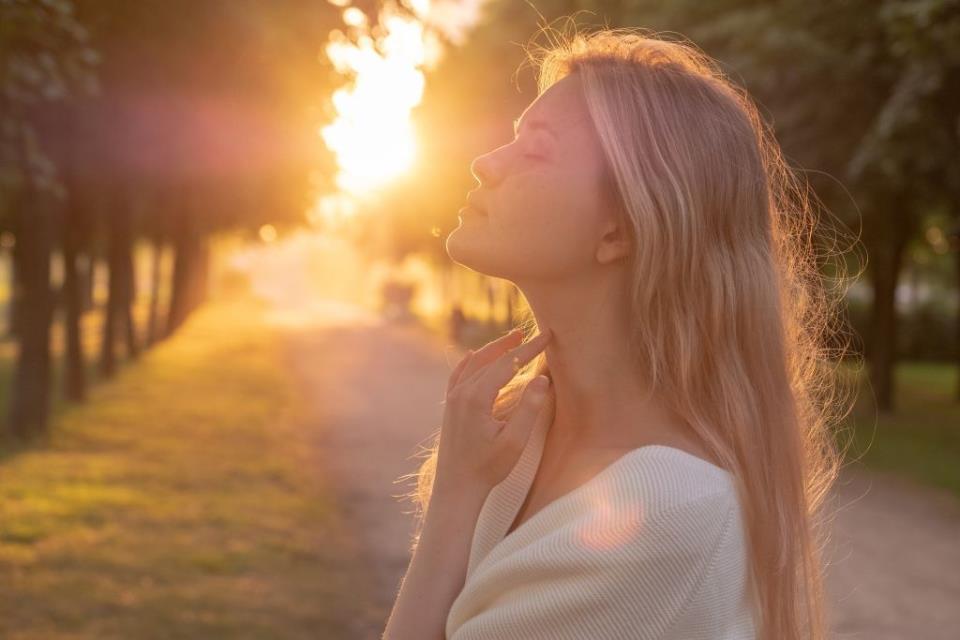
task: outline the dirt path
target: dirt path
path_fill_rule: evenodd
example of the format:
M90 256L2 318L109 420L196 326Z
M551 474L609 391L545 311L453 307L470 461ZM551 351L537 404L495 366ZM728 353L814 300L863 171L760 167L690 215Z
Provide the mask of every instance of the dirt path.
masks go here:
M368 550L361 564L373 581L368 620L362 621L364 638L379 638L410 557L408 551L413 522L412 503L397 497L413 489L412 480L397 481L417 468L419 445L424 445L441 420L443 391L450 370L462 353L417 326L391 326L361 311L332 306L328 324L291 328L287 342L289 361L312 402L320 463L328 470L345 517L355 528L362 548ZM907 638L934 640L957 639L960 626L960 502L952 496L889 475L871 473L854 464L845 471L834 494L838 510L829 552L828 587L836 639L901 640Z
M868 471L858 463L849 464L835 487L834 498L837 508L829 554L828 586L833 614L833 627L837 639L906 640L955 640L960 637L960 501L946 491L929 488L893 474Z
M443 392L448 373L460 356L451 349L449 367L441 340L417 325L391 325L363 312L339 308L336 313L343 320L321 328L291 329L288 334L287 349L290 365L297 372L313 407L319 457L318 464L327 469L345 519L354 528L367 554L360 561L362 570L367 571L372 581L368 619L357 638L379 639L407 566L414 521L414 503L401 496L414 490L414 479L402 477L418 469L421 449L429 444L431 434L441 425Z

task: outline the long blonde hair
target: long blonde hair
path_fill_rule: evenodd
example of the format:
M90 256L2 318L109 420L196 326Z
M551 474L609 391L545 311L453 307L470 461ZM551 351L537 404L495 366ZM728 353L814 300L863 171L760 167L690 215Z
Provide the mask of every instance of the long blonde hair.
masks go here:
M838 307L846 281L838 277L840 295L832 297L816 260L817 199L784 161L778 143L744 90L727 80L714 61L688 42L667 40L646 30L636 28L562 34L548 47L537 47L529 58L539 65L539 93L570 73L579 74L589 113L608 162L608 178L619 218L632 235L632 352L660 400L681 416L737 480L750 551L750 574L760 638L765 640L818 639L827 635L821 556L829 535L822 507L844 459L832 429L848 413L854 387L845 388L841 367L850 341L836 347L838 336L847 336ZM506 419L526 385L536 374L550 374L542 352L500 392L493 414ZM418 472L414 499L426 515L436 462L436 441ZM521 323L529 337L538 331L528 308Z

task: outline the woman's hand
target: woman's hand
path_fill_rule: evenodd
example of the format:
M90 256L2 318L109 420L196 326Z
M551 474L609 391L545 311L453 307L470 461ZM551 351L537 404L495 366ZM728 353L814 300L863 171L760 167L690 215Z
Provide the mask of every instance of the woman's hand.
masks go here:
M440 436L436 475L421 534L383 635L384 640L430 639L443 638L446 618L454 600L463 587L477 517L488 492L506 476L519 458L546 394L548 380L530 383L524 390L522 398L506 423L492 418L492 407L500 389L516 375L515 365L526 363L545 347L551 338L547 330L523 345L521 332L515 331L467 354L452 372L447 387L445 413Z
M489 343L475 352L469 351L452 372L447 387L444 416L440 435L435 487L443 487L455 495L465 491L477 491L484 495L509 474L523 450L549 388L549 380L542 375L529 383L508 421L497 420L492 415L493 404L503 386L515 376L518 369L528 362L547 345L552 336L548 328L526 343L522 343L522 331L516 330Z

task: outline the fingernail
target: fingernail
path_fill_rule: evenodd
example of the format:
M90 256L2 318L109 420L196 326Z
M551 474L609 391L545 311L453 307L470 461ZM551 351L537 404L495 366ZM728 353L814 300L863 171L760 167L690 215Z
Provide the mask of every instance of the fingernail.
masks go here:
M536 376L531 384L534 386L534 391L538 393L538 394L543 393L547 390L550 381L546 376L542 375Z

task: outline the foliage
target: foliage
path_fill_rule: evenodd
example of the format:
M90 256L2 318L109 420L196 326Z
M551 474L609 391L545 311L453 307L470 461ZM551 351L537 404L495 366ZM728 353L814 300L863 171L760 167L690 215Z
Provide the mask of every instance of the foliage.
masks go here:
M51 103L62 102L78 96L95 94L98 89L96 74L99 55L89 44L89 32L77 18L71 0L0 0L0 198L5 199L22 183L24 170L30 172L39 187L48 190L63 190L57 178L57 167L42 151L29 115L37 109ZM5 204L0 199L0 212Z

